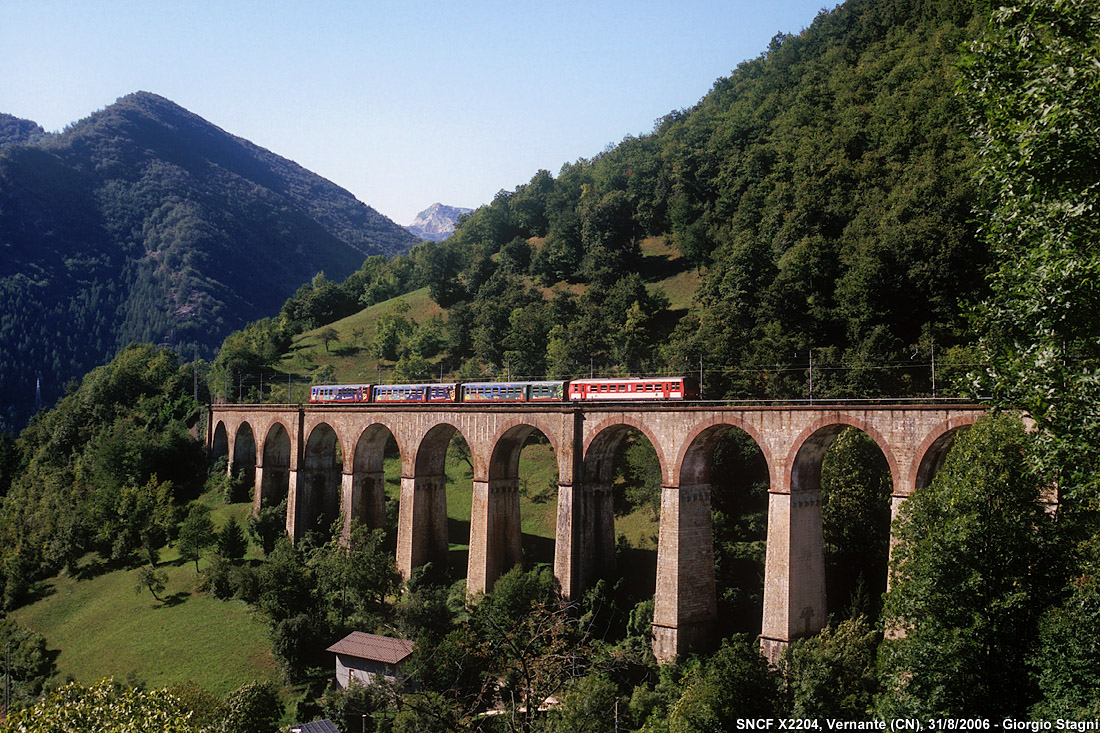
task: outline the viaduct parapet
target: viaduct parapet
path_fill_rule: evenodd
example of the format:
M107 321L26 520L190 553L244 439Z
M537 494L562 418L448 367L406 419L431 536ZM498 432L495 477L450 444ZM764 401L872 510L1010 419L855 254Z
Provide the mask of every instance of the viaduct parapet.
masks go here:
M985 410L975 405L881 405L715 406L687 403L634 406L584 404L339 406L213 405L207 432L211 454L229 456L229 470L254 471L254 511L287 500L286 532L294 539L323 518L343 517L345 534L355 519L375 528L384 523L383 453L391 435L400 451L401 471L396 560L404 576L427 561L445 561L448 547L444 463L450 439L459 432L469 445L473 487L467 579L469 592L489 591L497 577L521 560L519 457L525 441L538 430L553 448L559 475L554 571L565 596L576 599L590 583L614 570L615 541L611 492L615 452L632 427L648 437L660 461L662 480L653 635L656 658L665 662L710 645L717 614L711 517L711 475L716 444L733 427L748 433L764 454L770 478L761 645L772 661L791 640L820 631L826 620L821 501L821 462L830 443L847 426L868 434L883 452L891 474L893 515L906 497L932 480L959 430L972 424Z

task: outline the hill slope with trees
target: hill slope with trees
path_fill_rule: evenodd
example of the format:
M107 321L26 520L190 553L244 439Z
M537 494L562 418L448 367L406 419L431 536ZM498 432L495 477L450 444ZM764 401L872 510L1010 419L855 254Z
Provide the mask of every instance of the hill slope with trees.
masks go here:
M0 427L22 425L34 404L35 380L41 376L47 403L57 397L67 381L110 359L121 347L132 341L167 343L185 353L211 353L230 330L275 311L304 282L320 271L343 280L369 256L402 253L417 241L414 237L334 184L285 159L231 135L159 96L139 91L54 135L45 135L38 126L6 115L0 121L0 394L4 394Z
M843 397L932 393L930 357L971 341L959 304L982 298L988 257L973 220L975 159L962 105L954 93L961 45L981 28L980 7L964 0L878 2L854 0L821 15L800 35L777 35L764 55L739 66L694 107L664 116L650 135L627 138L594 158L565 165L556 176L545 171L462 220L452 237L426 253L424 274L434 298L451 312L450 355L457 364L472 359L491 373L568 376L596 372L695 371L702 360L709 396L806 397L810 352L816 369L815 394ZM644 286L684 265L698 269L702 281L689 310L673 311ZM677 263L643 256L639 243L661 237L682 257Z

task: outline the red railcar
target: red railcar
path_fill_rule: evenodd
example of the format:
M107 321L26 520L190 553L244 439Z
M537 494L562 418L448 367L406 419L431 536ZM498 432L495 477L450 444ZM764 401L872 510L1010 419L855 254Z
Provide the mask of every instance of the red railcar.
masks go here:
M660 400L686 400L699 398L699 389L697 381L689 377L655 377L651 378L585 379L574 380L569 383L569 400L641 401Z

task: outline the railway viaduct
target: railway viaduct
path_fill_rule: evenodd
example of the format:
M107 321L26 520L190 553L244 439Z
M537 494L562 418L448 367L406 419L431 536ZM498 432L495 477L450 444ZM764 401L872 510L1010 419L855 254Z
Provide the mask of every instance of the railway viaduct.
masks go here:
M320 518L343 516L345 533L353 520L380 527L384 516L383 452L391 435L401 455L397 566L404 575L430 560L445 560L448 546L444 462L448 444L457 431L467 442L474 472L467 579L469 592L488 591L498 576L522 559L518 473L521 448L534 431L541 432L554 450L559 474L554 572L566 597L576 598L590 582L614 569L615 541L611 492L615 451L632 427L648 437L660 461L662 477L654 619L654 653L664 662L709 644L717 615L711 513L711 475L715 445L731 427L745 431L763 451L770 477L761 650L773 661L791 640L820 631L826 620L820 474L825 451L839 432L850 425L872 437L886 458L892 478L892 512L914 491L928 484L943 462L957 432L973 423L984 411L976 405L909 404L737 406L690 403L639 405L570 404L542 405L213 405L206 434L212 455L229 455L229 470L254 467L254 510L287 500L287 533L294 539Z

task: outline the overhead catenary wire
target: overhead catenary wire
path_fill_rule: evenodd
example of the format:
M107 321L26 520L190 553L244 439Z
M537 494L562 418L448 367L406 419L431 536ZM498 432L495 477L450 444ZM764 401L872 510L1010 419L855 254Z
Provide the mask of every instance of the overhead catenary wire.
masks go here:
M782 390L788 393L782 396L733 395L713 402L725 404L734 401L741 403L752 402L841 400L849 402L859 400L890 401L941 399L936 359L922 360L893 360L874 363L845 361L822 364L809 351L804 361L744 366L707 366L701 353L697 367L700 384L743 379L748 379L747 385L775 385L774 378L785 378ZM262 402L292 404L307 401L308 387L316 382L313 377L276 369L246 370L239 371L226 369L220 380L226 391L210 395L214 401L234 401L227 391L232 377L238 380L237 402ZM864 373L886 373L909 372L928 388L930 375L931 394L914 398L882 395L852 394L845 398L836 393L845 389L842 383L824 380L825 395L820 393L818 376L843 372ZM442 362L427 367L439 371L399 380L393 378L394 366L377 365L374 384L418 382L513 381L569 380L577 378L578 374L512 374L510 368L486 369L487 373L461 378L457 372L446 372ZM638 370L625 375L620 368L596 369L592 362L589 373L596 378L659 378L684 375L685 369ZM953 369L964 372L983 367L983 363L975 361L952 362ZM1089 364L1100 368L1100 361L1089 359L1071 360L1067 364ZM285 378L286 395L275 392L276 385ZM798 395L798 380L791 381L789 377L798 375L803 379L802 395ZM356 384L370 381L363 372ZM305 387L304 391L296 395L294 389L299 386ZM348 383L334 378L329 383Z

